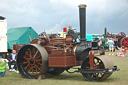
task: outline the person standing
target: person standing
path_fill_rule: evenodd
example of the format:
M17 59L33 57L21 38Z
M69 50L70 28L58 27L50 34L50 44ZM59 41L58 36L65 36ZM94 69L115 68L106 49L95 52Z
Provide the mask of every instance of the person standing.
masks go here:
M8 61L9 71L14 71L15 73L17 68L16 65L16 59L17 55L16 50L12 50L12 53L10 54L9 55L7 58L9 62ZM12 63L14 65L13 70L11 67Z
M113 51L114 49L114 40L113 42L112 38L109 38L108 42L107 42L109 46L109 55L112 55L110 54L114 55Z

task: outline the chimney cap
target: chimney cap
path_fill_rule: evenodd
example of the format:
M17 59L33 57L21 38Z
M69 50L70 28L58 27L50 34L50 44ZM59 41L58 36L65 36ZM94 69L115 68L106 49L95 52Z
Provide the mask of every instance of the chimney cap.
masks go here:
M82 8L84 8L88 6L84 4L81 4L77 7Z

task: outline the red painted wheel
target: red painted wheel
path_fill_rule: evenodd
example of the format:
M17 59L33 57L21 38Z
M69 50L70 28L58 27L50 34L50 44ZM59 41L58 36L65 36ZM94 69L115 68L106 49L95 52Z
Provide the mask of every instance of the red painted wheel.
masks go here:
M27 45L21 48L18 54L17 61L17 65L19 72L23 77L30 78L36 78L40 75L42 75L46 73L48 68L48 63L47 65L48 61L48 55L46 50L41 45L35 44L30 44L32 45Z
M128 48L128 37L125 37L121 39L121 46L125 46L123 47Z

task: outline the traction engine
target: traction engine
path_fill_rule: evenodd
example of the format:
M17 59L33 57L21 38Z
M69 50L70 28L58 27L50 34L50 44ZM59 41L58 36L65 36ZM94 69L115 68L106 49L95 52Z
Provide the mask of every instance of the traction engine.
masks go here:
M82 74L85 79L89 81L98 81L103 80L109 77L114 71L118 70L116 66L113 66L113 64L111 60L106 56L105 55L105 51L98 46L98 42L94 41L90 42L90 44L89 45L86 41L86 5L79 5L80 26L80 42L77 42L78 34L76 33L71 29L69 29L67 33L66 38L59 37L55 35L51 35L49 38L45 32L44 32L39 35L39 39L34 39L36 40L31 41L31 44L23 46L18 53L17 62L17 64L19 72L23 77L28 78L37 78L41 75L45 75L49 74L54 75L58 75L66 71L70 73L78 72ZM69 70L75 66L79 67L74 72L70 72ZM96 53L97 55L97 56L95 55Z
M126 49L124 50L128 50L128 38L124 32L121 32L117 34L107 32L107 28L103 29L105 30L104 36L106 36L103 38L107 39L108 38L112 38L114 40L115 46L116 48L117 46L120 47L122 46Z

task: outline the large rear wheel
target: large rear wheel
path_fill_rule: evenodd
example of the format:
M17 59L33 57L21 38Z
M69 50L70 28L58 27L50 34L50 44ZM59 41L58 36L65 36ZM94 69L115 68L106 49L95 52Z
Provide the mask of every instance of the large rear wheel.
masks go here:
M118 45L120 46L118 47L125 46L123 47L128 48L128 37L125 37L120 40Z
M40 75L42 75L46 73L48 68L47 60L48 58L47 59L48 55L47 52L41 45L35 44L30 44L32 45L27 45L21 48L18 54L17 60L17 64L19 72L23 77L28 78L36 78Z
M107 57L103 55L101 56L96 56L94 59L94 66L95 70L98 69L105 69L106 68L111 69L113 66L113 64L111 60ZM82 73L83 76L86 80L91 81L98 81L103 80L109 77L112 73ZM87 58L83 63L81 67L83 69L90 69L89 58Z

